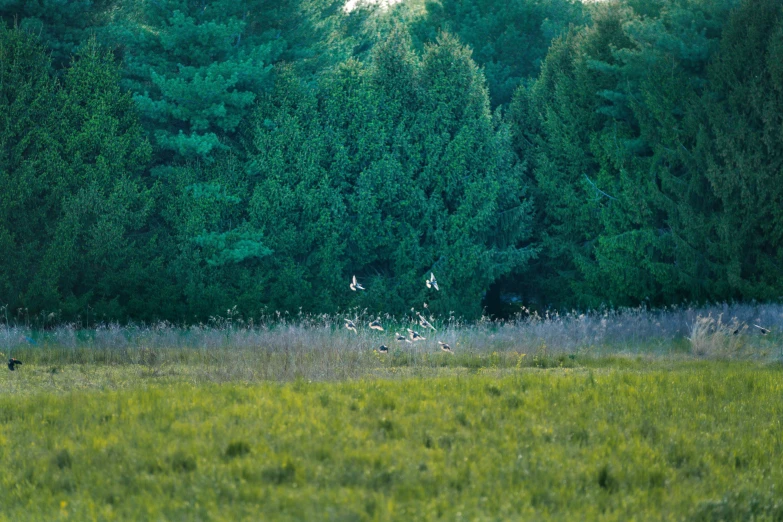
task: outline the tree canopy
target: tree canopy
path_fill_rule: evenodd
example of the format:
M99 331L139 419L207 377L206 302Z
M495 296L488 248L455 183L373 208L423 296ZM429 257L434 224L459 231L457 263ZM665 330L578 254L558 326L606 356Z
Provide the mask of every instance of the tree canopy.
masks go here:
M0 1L0 271L0 302L8 308L70 320L88 314L109 319L199 321L233 310L251 316L263 310L333 312L353 307L398 314L426 300L433 311L475 317L503 293L535 308L665 305L686 301L779 300L783 290L783 7L778 0L617 0L584 4L575 0L491 0L404 2L387 7L366 2L351 10L334 1L195 0L36 2ZM367 290L352 293L347 285L355 274ZM423 283L434 272L442 290L428 290Z

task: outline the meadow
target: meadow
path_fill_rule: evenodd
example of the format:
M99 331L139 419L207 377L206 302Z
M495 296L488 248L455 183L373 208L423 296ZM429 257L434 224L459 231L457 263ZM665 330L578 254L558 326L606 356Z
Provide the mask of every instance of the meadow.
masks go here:
M385 356L371 350L390 332L345 331L336 317L280 318L248 324L231 317L195 327L103 325L89 329L68 325L45 330L6 324L0 337L3 354L25 361L16 372L0 372L0 520L783 520L783 425L783 362L778 331L783 317L778 306L742 306L660 311L626 310L462 324L450 318L434 322L437 329L424 343L393 345ZM456 354L437 351L436 339L450 342ZM391 329L406 326L404 320L386 319ZM773 332L762 336L752 324L767 325Z

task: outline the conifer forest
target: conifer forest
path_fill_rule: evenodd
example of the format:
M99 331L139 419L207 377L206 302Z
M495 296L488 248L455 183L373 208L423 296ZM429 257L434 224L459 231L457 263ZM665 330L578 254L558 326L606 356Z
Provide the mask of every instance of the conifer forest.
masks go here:
M410 0L389 4L345 4L340 0L2 0L0 6L0 296L6 314L69 320L197 322L230 309L251 316L265 310L331 314L351 307L397 314L424 300L426 277L433 272L445 291L428 298L432 312L476 319L485 311L497 316L519 312L521 302L533 310L581 310L694 303L778 301L783 293L783 4L778 0ZM367 289L361 293L348 290L352 275Z

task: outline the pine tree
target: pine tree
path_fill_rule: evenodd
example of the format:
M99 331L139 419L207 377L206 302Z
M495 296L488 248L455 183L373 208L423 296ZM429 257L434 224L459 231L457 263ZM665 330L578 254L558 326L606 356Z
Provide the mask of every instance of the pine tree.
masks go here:
M0 258L0 294L12 310L26 305L24 296L39 263L39 254L52 230L49 216L56 214L57 202L50 197L46 179L41 173L47 169L59 165L58 151L59 147L53 129L57 110L56 97L56 82L50 77L50 63L44 47L30 34L20 30L0 27L0 195L0 248L5 253Z
M153 205L141 176L150 156L150 146L144 138L130 95L119 89L119 72L110 55L101 50L94 39L84 46L64 75L62 85L53 80L46 53L33 38L22 31L3 29L1 34L3 59L3 115L8 118L3 143L2 187L4 195L0 235L9 254L2 262L12 306L23 306L34 312L60 310L64 317L72 318L90 305L113 319L125 314L127 304L139 290L137 278L146 259L140 258L138 250L145 238L135 236L144 229Z
M16 26L39 37L42 43L51 53L52 64L57 71L67 65L79 47L93 34L107 23L109 14L117 3L117 0L38 0L34 1L24 0L0 0L0 18L10 27Z
M514 91L521 82L535 77L553 39L567 31L570 24L581 26L588 21L582 2L569 0L515 0L503 2L492 0L440 0L426 3L427 15L417 18L410 14L412 29L418 42L435 42L439 31L447 30L473 49L473 59L484 69L493 106L509 103ZM405 10L404 4L397 9Z
M120 46L124 67L124 86L132 91L153 139L159 163L191 159L210 160L214 152L237 149L237 135L241 120L250 113L258 95L272 86L272 64L284 58L303 64L317 61L316 52L323 45L322 37L335 29L323 20L326 11L336 2L328 0L311 4L297 1L275 2L267 0L162 0L128 4L117 22L106 31L107 38Z
M541 246L541 254L530 267L535 275L522 289L528 302L537 302L544 306L556 303L586 306L592 305L591 298L581 287L583 279L579 265L591 259L594 242L601 232L600 214L602 208L613 204L615 196L598 178L600 166L591 149L591 140L606 118L597 112L600 104L594 94L603 87L589 72L583 48L589 46L591 34L573 31L554 42L535 85L518 89L511 107L515 142L518 154L528 161L527 176L534 188L532 194L537 204L536 237ZM593 48L602 49L600 43Z
M249 183L242 164L234 154L217 154L214 161L208 163L196 161L166 169L160 203L162 223L159 227L161 238L167 231L169 235L161 246L166 262L160 269L161 286L167 289L167 299L159 304L170 316L190 321L206 320L235 306L244 313L254 314L261 308L259 281L264 278L261 259L273 253L267 248L264 236L248 222Z
M720 209L719 213L701 214L701 219L709 223L709 240L705 245L705 253L713 267L715 293L721 296L744 299L778 299L783 291L783 255L780 250L783 243L783 139L780 132L783 124L783 8L778 1L767 0L745 0L732 16L724 31L719 53L709 67L709 90L702 96L703 118L694 153Z
M268 246L276 253L265 261L261 293L266 303L278 309L335 310L340 302L334 298L348 287L340 276L344 266L346 214L345 205L340 190L344 188L340 178L332 178L328 171L330 161L341 161L330 153L326 136L329 132L319 110L316 94L298 78L289 66L279 70L274 92L261 98L254 121L250 171L253 186L249 209L252 225L265 234Z
M130 95L119 88L119 69L111 56L92 39L77 53L71 66L66 70L58 97L59 114L55 131L59 138L60 168L45 173L50 197L59 208L53 223L51 240L41 251L41 267L31 285L30 296L57 288L63 313L72 315L80 312L89 304L98 312L117 319L127 313L124 308L140 289L136 277L146 260L136 255L145 238L136 234L144 230L152 208L152 201L142 177L150 158L151 148L144 136ZM53 297L47 306L57 306Z
M523 267L534 254L533 248L519 248L530 235L530 203L526 196L519 165L512 153L508 129L495 120L489 110L489 96L484 77L472 59L470 50L460 44L456 38L444 32L438 39L436 44L428 47L422 59L421 74L422 102L418 112L421 116L414 130L427 160L418 173L416 182L429 197L427 219L431 228L442 232L433 237L435 266L445 271L444 281L461 287L460 294L453 296L450 306L477 314L481 296L495 280Z
M596 260L592 286L621 304L650 303L654 304L728 297L725 293L715 291L715 267L705 262L703 255L709 234L696 215L717 210L703 172L689 155L695 144L698 125L694 120L694 110L706 84L707 66L716 49L721 30L735 2L687 3L662 1L639 7L622 28L630 43L612 52L617 61L612 73L616 79L615 86L598 93L605 101L602 110L613 117L614 133L603 132L597 150L612 177L619 204L602 216L604 231L595 250ZM622 273L625 278L611 277Z
M708 4L664 1L634 5L634 9L597 6L593 9L593 26L575 31L553 45L535 86L519 89L511 110L518 153L531 161L529 174L535 181L535 197L541 204L540 223L542 254L535 268L539 284L527 289L544 302L593 307L602 303L614 305L661 304L687 299L704 299L710 294L701 278L712 269L697 254L701 246L688 227L699 227L694 206L706 209L715 207L696 161L682 152L693 149L699 124L692 113L706 82L706 69L732 2Z
M112 28L112 38L127 43L121 49L124 66L124 86L132 91L145 121L152 131L154 145L166 159L207 158L213 151L226 149L228 139L233 136L243 115L253 103L256 95L270 80L271 63L282 53L282 44L277 44L271 39L249 34L252 22L247 19L248 13L258 12L246 2L168 0L161 2L143 2L133 11L125 10L122 21Z
M530 209L511 149L508 130L491 115L485 81L468 50L446 34L420 58L412 51L409 36L398 29L374 49L372 62L366 65L351 59L322 77L313 91L288 72L280 74L274 94L264 98L254 119L254 147L250 152L256 184L252 201L253 224L263 232L275 254L268 259L271 275L264 292L277 307L305 303L321 311L352 304L399 312L425 297L424 275L434 270L449 291L433 297L432 309L471 315L479 314L481 295L495 279L522 267L535 251L526 247ZM347 282L354 273L366 283L368 291L355 294L347 291Z

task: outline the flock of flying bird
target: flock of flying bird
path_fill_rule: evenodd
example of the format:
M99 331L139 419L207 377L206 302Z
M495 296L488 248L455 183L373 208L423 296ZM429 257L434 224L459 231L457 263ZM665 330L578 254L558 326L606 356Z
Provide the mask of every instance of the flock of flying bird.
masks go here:
M411 343L426 340L422 335L408 327L408 338L395 331L395 340L398 342ZM420 312L416 312L418 316L418 322L424 328L436 330L432 325ZM432 272L429 279L425 280L427 288L439 291L438 284ZM8 367L10 371L15 371L16 366L24 364L16 358L9 358ZM369 328L380 331L384 331L379 319L379 317L369 323ZM345 318L345 327L353 332L358 333L356 324L351 319ZM366 289L357 281L355 274L349 286L354 291ZM438 341L441 350L447 353L453 354L454 353L450 346L442 341ZM375 350L382 354L387 354L389 350L387 346L383 344ZM771 329L754 324L755 327L759 329L762 335L768 334ZM735 335L739 335L741 327L732 332ZM424 307L428 307L425 302Z
M395 340L398 342L411 343L426 340L422 335L408 327L408 338L395 331ZM416 312L418 316L418 322L422 327L436 330L432 325L420 312ZM438 284L432 272L429 279L425 280L427 288L439 291ZM352 319L345 318L345 327L355 333L358 333L356 325ZM369 323L369 328L375 330L384 331L379 319L379 317ZM354 291L366 289L357 281L355 274L349 286ZM454 353L449 345L441 341L437 341L441 350L447 353L453 354ZM382 344L377 350L380 354L386 354L390 350L387 346ZM425 302L424 307L428 307ZM415 311L412 307L411 311Z

